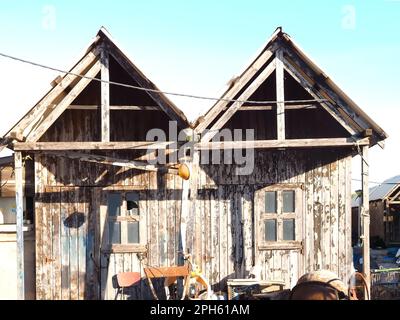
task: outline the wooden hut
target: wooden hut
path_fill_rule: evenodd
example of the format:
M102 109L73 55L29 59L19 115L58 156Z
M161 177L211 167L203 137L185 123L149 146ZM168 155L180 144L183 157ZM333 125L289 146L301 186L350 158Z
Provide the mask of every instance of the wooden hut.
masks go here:
M388 246L395 246L400 244L400 176L394 176L373 187L369 191L369 207L371 219L370 235L371 239L371 243L381 247L383 243ZM358 239L359 237L359 217L359 202L358 204L359 197L356 197L353 202L353 216L352 214L353 223L356 227L353 230L353 238Z
M180 263L178 250L189 251L215 290L224 290L228 278L245 278L253 266L258 266L260 278L283 280L289 288L307 271L329 268L346 281L351 271L351 157L361 152L366 162L368 149L386 138L385 132L376 124L311 61L287 34L278 29L246 69L234 80L218 102L191 126L181 111L147 79L120 49L105 30L101 29L96 38L68 75L53 81L54 87L3 138L4 143L15 151L17 191L17 204L21 201L22 185L19 172L25 155L33 157L35 166L36 292L38 299L114 299L113 276L122 271L142 271L145 266L168 266ZM173 166L176 162L175 151L184 141L191 152L182 156L190 168L192 177L187 181L181 180ZM232 149L240 157L254 150L253 169L244 174L239 170L245 163L228 158ZM167 141L146 141L147 132L158 127L167 132L185 130L182 135L167 135ZM244 141L234 135L231 142L220 134L224 128L226 133L247 129L251 138ZM168 155L166 165L147 163L164 152ZM109 84L108 80L143 88L147 91ZM143 285L133 297L149 297ZM367 167L363 167L364 186L368 184ZM99 78L102 82L79 77L75 74ZM17 206L17 220L22 218L21 209Z

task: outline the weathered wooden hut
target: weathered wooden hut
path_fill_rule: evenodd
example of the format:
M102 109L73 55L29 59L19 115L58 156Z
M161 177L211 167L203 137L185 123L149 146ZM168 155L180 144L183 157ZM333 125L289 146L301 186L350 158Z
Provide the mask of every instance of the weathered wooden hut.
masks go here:
M261 278L284 280L287 288L293 286L300 275L310 270L331 269L346 281L351 271L351 158L361 152L366 162L368 148L387 138L385 132L371 119L320 70L287 35L278 29L246 69L235 79L219 101L191 126L181 111L148 80L118 47L105 30L101 29L91 45L69 74L52 82L54 86L2 139L15 151L17 191L17 204L21 198L20 169L26 154L34 158L35 167L36 291L37 299L114 299L112 276L121 271L140 271L146 266L167 266L179 263L179 250L191 251L195 263L199 265L215 290L223 289L228 278L244 278L253 266L259 266ZM185 160L191 168L190 181L183 181L171 167L145 163L164 152L168 153L169 165L176 163L173 155L183 136L167 135L167 141L146 141L146 135L151 129L160 128L169 133L175 128L189 132L191 151ZM245 164L229 157L231 150L241 150L241 156L254 150L253 169L245 174L236 170ZM244 141L235 136L232 142L217 132L224 129L252 129L255 136ZM143 88L147 91L110 84L108 80ZM218 153L225 161L206 162L212 152L217 158ZM367 169L364 165L364 187L368 182ZM22 218L22 211L17 207L17 220ZM145 286L138 294L146 298ZM89 79L96 76L101 82Z
M369 207L371 219L371 223L370 232L371 242L382 245L382 241L388 246L395 246L400 244L400 176L394 176L369 189ZM359 237L359 217L359 197L356 197L353 202L353 211L352 218L354 227L353 230L353 238L358 239Z

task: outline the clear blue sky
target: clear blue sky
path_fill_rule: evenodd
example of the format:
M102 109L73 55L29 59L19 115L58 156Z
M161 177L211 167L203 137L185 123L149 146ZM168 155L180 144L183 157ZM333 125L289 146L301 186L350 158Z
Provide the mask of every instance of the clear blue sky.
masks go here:
M396 96L400 86L400 0L328 1L201 1L153 1L21 1L1 0L0 5L0 51L62 68L69 68L102 25L106 27L122 47L128 52L135 62L161 89L203 95L216 96L230 78L244 67L277 27L281 25L339 86L390 134L385 151L374 147L371 153L372 158L371 171L372 178L380 181L391 175L400 174L398 163L400 156L395 147L400 143L400 133L397 123L400 118L400 105ZM0 90L2 117L0 121L1 135L45 93L56 74L17 64L0 58ZM174 100L191 119L211 105L188 100ZM359 176L357 165L352 176Z

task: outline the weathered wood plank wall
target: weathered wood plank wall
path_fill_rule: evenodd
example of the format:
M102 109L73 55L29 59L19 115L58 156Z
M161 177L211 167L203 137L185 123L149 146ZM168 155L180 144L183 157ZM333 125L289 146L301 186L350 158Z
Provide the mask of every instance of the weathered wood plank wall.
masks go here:
M284 279L289 287L294 284L298 276L297 268L302 273L321 268L333 270L346 280L350 271L351 250L350 233L350 158L346 152L326 150L257 151L254 173L248 176L235 176L235 165L202 165L199 180L198 204L195 219L193 252L195 263L199 265L216 290L223 289L228 278L238 278L246 276L253 264L256 254L263 256L262 274L265 279ZM97 268L101 269L100 281L104 281L102 298L113 299L116 291L112 286L112 276L121 271L141 271L146 265L161 266L175 265L178 261L180 205L182 180L178 176L165 175L122 168L117 168L36 154L37 197L36 208L37 270L38 298L97 298L100 291ZM302 257L288 250L267 250L258 252L254 247L254 193L269 184L295 183L304 185L303 213L304 249ZM148 258L140 262L135 253L114 253L102 259L99 249L101 227L96 219L99 215L99 199L93 192L109 187L116 189L127 189L132 188L141 190L141 210L145 210L147 234ZM75 212L82 213L85 221L77 228L68 228L65 222ZM129 153L123 152L117 155L129 157ZM135 293L126 297L136 297ZM142 284L144 293L146 285Z

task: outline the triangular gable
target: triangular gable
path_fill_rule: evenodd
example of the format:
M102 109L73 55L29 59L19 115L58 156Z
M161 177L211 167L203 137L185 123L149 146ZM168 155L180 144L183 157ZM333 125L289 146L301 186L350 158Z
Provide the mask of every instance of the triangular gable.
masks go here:
M71 74L67 74L62 77L57 78L54 86L4 137L5 143L11 139L33 141L37 141L44 133L79 95L83 92L92 81L87 78L93 78L99 75L101 69L100 60L100 52L101 48L105 47L109 54L129 75L138 86L143 88L160 91L131 61L123 51L118 47L105 28L101 28L96 37L90 44L80 60L70 70ZM188 122L183 112L176 107L166 96L158 92L141 91L141 94L146 95L163 111L167 114L169 118L178 122L178 125L184 128L189 126ZM84 79L73 74L85 75Z
M199 118L195 131L200 134L206 129L211 129L210 133L203 136L202 141L209 141L217 129L221 129L238 110L242 107L243 103L237 102L233 103L225 100L249 100L256 91L275 70L277 63L282 63L284 71L299 83L312 99L319 101L321 106L351 135L360 135L367 129L373 129L371 143L374 144L387 138L387 134L370 118L321 71L299 48L288 35L278 28L261 51L256 57L235 80L231 86L206 114ZM276 59L279 51L280 58Z

